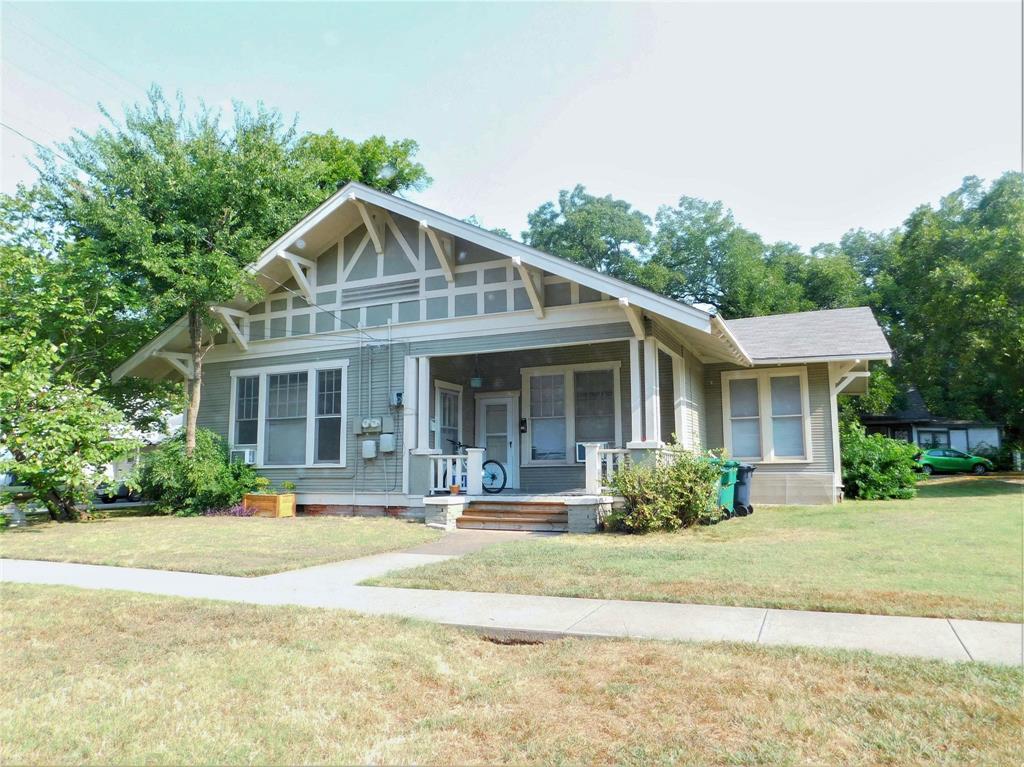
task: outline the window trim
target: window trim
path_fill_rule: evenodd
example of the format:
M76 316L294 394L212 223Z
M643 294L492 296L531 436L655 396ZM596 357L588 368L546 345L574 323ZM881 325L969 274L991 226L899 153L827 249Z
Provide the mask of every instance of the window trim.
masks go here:
M581 466L576 462L575 437L575 390L574 373L579 372L608 370L613 373L614 418L615 434L613 447L622 446L621 361L613 361L521 368L521 382L522 400L520 417L530 423L531 397L530 380L533 375L563 375L565 383L566 455L565 460L533 460L530 442L532 435L532 427L528 427L526 432L521 434L520 455L520 467L561 466Z
M237 442L237 424L238 384L240 378L255 378L257 382L257 406L256 410L257 440L259 439L259 426L261 418L260 411L260 396L262 392L262 383L261 378L257 373L248 375L232 375L230 379L231 391L229 409L229 441L230 449L254 449L257 443L243 443Z
M449 454L453 448L439 446L441 427L440 419L441 409L441 392L445 391L456 394L458 398L457 412L458 416L458 434L457 438L459 442L464 442L463 433L463 386L438 379L433 379L434 395L434 427L432 431L435 443L438 444L437 450L442 454Z
M229 409L229 449L236 449L234 441L235 435L234 430L237 400L237 379L241 377L259 376L259 386L257 436L257 445L238 446L240 450L256 448L256 468L279 469L301 468L330 469L346 468L347 462L348 397L348 370L350 359L319 360L304 363L268 366L256 368L235 369L230 371L231 389ZM266 464L265 459L265 429L268 400L268 376L274 374L307 372L305 464ZM315 442L317 373L322 370L342 369L341 449L339 463L315 463Z
M813 462L813 448L811 440L811 414L807 370L804 366L750 370L723 371L721 375L722 389L722 408L723 444L730 458L757 464L807 464ZM804 448L804 457L775 457L772 423L771 394L771 379L777 377L788 377L799 376L802 413ZM731 423L730 381L756 378L758 389L758 417L760 425L762 456L734 456L732 448Z

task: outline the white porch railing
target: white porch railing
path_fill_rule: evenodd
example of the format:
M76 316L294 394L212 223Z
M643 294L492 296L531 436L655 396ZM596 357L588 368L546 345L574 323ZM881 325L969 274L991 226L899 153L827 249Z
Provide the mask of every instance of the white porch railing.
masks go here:
M586 443L585 448L586 490L588 493L599 494L610 492L612 488L612 479L615 473L629 461L629 450L603 447L601 443Z
M477 448L468 448L466 454L430 455L430 494L449 493L451 485L459 484L461 492L471 495L482 495L483 454L485 450Z

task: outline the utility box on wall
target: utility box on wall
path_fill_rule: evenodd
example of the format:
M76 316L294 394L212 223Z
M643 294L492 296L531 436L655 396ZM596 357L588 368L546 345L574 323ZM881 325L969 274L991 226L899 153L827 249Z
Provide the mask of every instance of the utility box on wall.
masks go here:
M362 442L362 457L367 460L376 458L377 454L377 444L375 440L371 439L367 439Z

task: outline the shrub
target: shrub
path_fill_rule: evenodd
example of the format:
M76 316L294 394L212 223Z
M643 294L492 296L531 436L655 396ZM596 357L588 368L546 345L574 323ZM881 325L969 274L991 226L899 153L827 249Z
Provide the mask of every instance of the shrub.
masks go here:
M181 431L144 456L138 477L138 485L144 495L153 500L157 511L184 516L202 514L208 509L221 509L233 506L241 501L243 495L257 487L262 479L251 466L230 462L226 445L218 435L210 431L199 429L196 434L196 445L192 457L187 456L184 447L184 435Z
M841 458L844 492L848 497L868 500L913 498L916 494L916 466L914 457L920 448L912 444L877 434L868 435L860 422L850 420L840 423Z
M721 518L722 512L717 506L717 488L720 470L705 458L676 447L670 447L655 464L628 464L618 471L613 479L614 488L625 500L625 508L609 515L605 522L609 529L636 533L660 530L672 530L698 523L714 522Z
M995 448L985 445L974 450L973 453L987 458L993 462L996 470L1001 471L1009 471L1014 469L1014 451L1019 451L1024 450L1024 446L1018 444L1004 443L1001 447Z

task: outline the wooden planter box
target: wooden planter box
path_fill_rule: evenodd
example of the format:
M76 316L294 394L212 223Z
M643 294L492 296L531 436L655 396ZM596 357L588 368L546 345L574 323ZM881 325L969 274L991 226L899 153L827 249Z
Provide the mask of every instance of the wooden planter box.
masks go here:
M243 501L244 506L247 510L252 509L255 516L264 517L294 517L296 512L296 497L294 493L287 493L283 494L245 494Z

